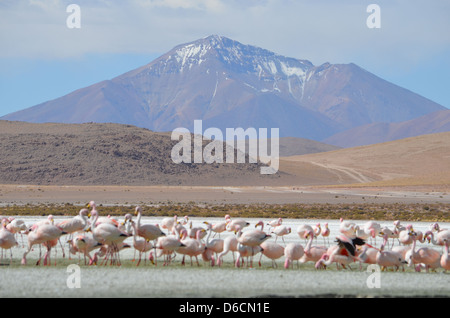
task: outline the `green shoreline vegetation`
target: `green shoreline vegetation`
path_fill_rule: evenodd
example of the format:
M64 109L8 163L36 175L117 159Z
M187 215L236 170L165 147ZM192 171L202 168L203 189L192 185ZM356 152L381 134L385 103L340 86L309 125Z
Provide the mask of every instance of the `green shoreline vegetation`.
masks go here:
M195 203L181 204L168 202L164 203L141 203L143 216L154 217L171 216L176 215L194 217L224 217L227 213L232 217L242 217L270 219L274 218L309 219L338 219L342 218L356 220L383 220L388 221L392 220L435 222L450 222L450 205L443 203L414 203L408 204L394 203L340 204L228 204L216 205ZM50 214L57 216L76 216L83 205L66 204L14 205L8 205L0 208L0 215L39 216L46 216ZM106 206L98 205L99 215L123 216L128 213L134 214L135 205L110 205Z

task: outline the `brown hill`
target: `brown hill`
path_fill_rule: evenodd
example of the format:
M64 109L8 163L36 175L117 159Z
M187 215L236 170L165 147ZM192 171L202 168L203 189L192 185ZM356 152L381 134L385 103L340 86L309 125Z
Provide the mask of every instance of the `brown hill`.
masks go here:
M0 183L7 184L102 185L227 185L236 184L240 185L276 184L287 176L280 172L274 175L260 175L260 164L245 163L241 164L201 164L187 163L175 164L171 158L171 150L176 141L171 141L169 133L156 133L149 130L128 125L112 124L35 124L20 122L0 121ZM205 141L204 145L210 143Z
M450 132L424 135L383 143L345 149L329 152L299 156L285 157L280 160L280 170L295 175L309 175L317 180L328 180L328 184L348 184L353 183L389 185L413 185L432 184L441 185L450 184Z

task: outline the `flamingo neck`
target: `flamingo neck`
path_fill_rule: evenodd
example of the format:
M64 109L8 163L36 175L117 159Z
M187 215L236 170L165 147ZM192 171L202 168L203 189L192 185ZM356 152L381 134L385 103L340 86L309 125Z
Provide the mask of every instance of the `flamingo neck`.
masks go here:
M142 212L138 211L137 221L136 224L137 228L140 228L141 214L141 213Z
M310 237L308 241L304 251L306 252L304 253L309 253L309 251L310 251L313 239L313 235L310 235Z

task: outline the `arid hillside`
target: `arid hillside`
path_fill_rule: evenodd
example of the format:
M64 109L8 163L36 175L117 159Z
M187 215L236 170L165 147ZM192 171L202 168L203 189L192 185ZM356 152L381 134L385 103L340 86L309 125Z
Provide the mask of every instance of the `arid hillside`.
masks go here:
M280 165L282 171L298 176L307 174L319 179L328 179L330 184L356 183L378 185L434 185L450 185L450 132L424 135L388 142L333 151L325 153L311 154L300 156L294 156L282 158Z

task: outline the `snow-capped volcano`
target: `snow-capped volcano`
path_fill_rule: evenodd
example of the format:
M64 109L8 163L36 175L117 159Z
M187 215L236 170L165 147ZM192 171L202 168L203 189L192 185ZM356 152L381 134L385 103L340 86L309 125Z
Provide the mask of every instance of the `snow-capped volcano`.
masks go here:
M213 35L193 42L179 45L148 64L119 76L73 92L65 96L3 117L2 119L36 122L62 122L71 123L94 122L110 122L131 124L157 131L170 131L178 127L185 127L192 130L194 119L202 119L204 128L217 127L224 131L228 127L280 128L280 136L290 136L321 140L341 131L355 127L376 122L396 122L408 120L446 108L416 94L383 80L354 64L324 64L316 67L309 61L283 56L267 50L238 42L222 36Z

